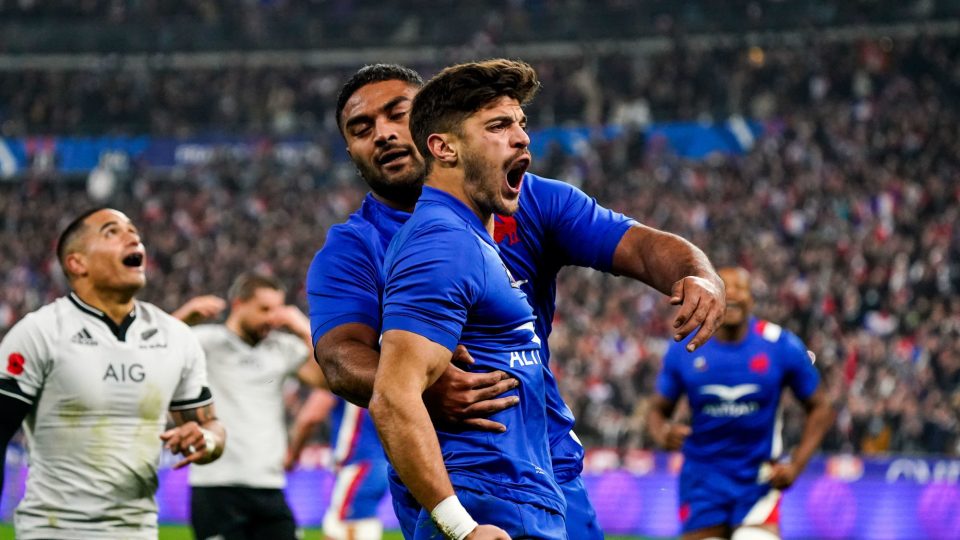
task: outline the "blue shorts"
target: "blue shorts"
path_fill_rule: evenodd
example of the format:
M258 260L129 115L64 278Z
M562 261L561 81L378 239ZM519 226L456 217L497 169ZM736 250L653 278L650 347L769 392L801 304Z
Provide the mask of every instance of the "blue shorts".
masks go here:
M421 509L420 505L401 481L391 465L388 476L389 488L391 494L394 511L398 519L402 534L405 540L413 540L417 525Z
M514 539L543 540L568 540L563 516L550 510L533 505L516 503L464 488L457 488L456 492L460 501L477 523L495 525L503 529ZM435 540L443 537L432 521L427 510L421 510L414 536L414 540Z
M755 479L747 480L738 479L724 472L708 466L689 462L684 464L680 475L679 486L679 512L683 533L720 525L736 528L741 525L779 525L780 490L773 489L766 483L759 483Z
M378 505L386 493L387 489L387 462L383 460L368 460L357 462L341 467L337 474L327 515L339 521L351 521L376 517Z
M565 518L567 535L570 539L585 540L603 540L604 536L598 523L596 513L588 498L584 484L581 477L578 475L565 482L558 483L565 497L567 508Z

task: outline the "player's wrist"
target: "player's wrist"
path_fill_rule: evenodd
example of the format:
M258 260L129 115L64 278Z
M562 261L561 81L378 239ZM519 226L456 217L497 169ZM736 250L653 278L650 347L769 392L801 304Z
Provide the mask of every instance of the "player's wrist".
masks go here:
M442 533L447 537L454 540L462 540L476 528L478 524L470 515L460 502L456 495L451 495L437 504L431 512L431 517L434 522Z

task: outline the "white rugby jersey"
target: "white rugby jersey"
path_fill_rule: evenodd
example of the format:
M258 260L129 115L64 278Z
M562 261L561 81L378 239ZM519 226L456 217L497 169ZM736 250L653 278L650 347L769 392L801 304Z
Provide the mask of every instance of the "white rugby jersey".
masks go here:
M136 302L133 312L119 325L72 293L27 315L11 329L0 345L0 392L34 406L23 422L28 444L29 468L25 496L15 511L14 522L17 539L55 538L68 540L157 538L157 510L154 495L158 485L157 468L162 447L159 437L166 425L166 411L200 407L213 402L206 384L204 353L188 326L148 303Z
M217 417L228 432L228 442L221 457L217 461L201 467L190 467L190 482L191 486L237 486L280 489L285 486L285 475L282 465L287 446L287 434L282 396L282 386L285 378L295 373L308 357L310 351L301 339L285 332L272 332L255 346L251 346L223 324L211 324L192 327L206 354L209 385L217 400Z

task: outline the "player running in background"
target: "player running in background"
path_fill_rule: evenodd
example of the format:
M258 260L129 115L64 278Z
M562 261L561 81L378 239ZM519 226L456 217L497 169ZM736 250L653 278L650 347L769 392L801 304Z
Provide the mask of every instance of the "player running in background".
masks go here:
M323 383L322 373L312 358L309 320L297 307L285 304L285 291L278 279L262 274L242 274L236 278L229 291L230 311L224 324L203 324L192 328L206 354L209 385L217 397L220 420L231 433L231 444L217 463L190 471L191 499L191 522L196 538L234 538L292 540L296 538L296 524L283 492L286 482L283 465L287 446L283 400L283 385L287 377L295 376L308 385L319 386ZM210 296L193 298L173 314L179 318L193 322L216 316L226 306L222 299Z
M820 385L813 357L798 337L779 326L750 316L753 303L748 272L741 268L723 268L719 272L726 285L726 310L723 323L715 336L696 352L690 352L680 344L673 344L664 356L662 370L657 379L657 391L648 414L648 426L655 443L669 450L683 449L684 461L679 484L680 514L684 540L731 538L735 540L770 540L779 538L779 511L781 491L791 486L820 444L833 421L833 412ZM781 461L780 400L783 387L788 387L806 408L807 416L801 440L787 461ZM691 426L669 422L678 400L686 393L692 413Z
M338 119L352 159L373 191L346 224L331 229L326 244L311 265L307 285L318 358L332 390L361 406L368 402L379 355L379 298L383 285L380 269L386 245L406 218L420 192L424 165L411 140L408 124L409 104L422 82L415 72L393 64L362 67L343 87L338 100ZM681 305L673 326L681 339L703 324L693 341L694 346L708 339L723 312L722 285L702 251L677 236L645 226L602 207L574 186L526 173L522 184L519 209L512 219L497 219L495 234L504 260L537 313L536 331L543 344L542 360L550 359L547 342L555 309L556 275L563 266L576 265L632 277L670 296L673 303ZM566 522L570 538L597 539L603 538L581 479L583 449L573 434L574 419L550 373L547 390L550 437L554 471L567 500ZM484 390L481 386L499 379L480 380L490 374L468 373L451 366L425 396L436 400L431 411L437 421L449 421L471 414L491 413L511 398L475 403L505 390L506 379ZM411 538L420 508L403 486L390 477L394 506L406 538ZM498 425L480 417L464 420L479 428L498 429Z
M553 477L547 432L545 378L531 305L504 264L493 239L494 213L509 216L517 210L522 178L531 161L523 105L531 101L540 86L533 69L526 64L502 59L447 67L423 86L416 96L410 114L410 130L426 166L426 182L414 212L392 240L384 261L382 349L369 409L392 466L422 508L414 535L418 539L436 538L439 533L450 539L566 538L564 497ZM496 434L433 425L421 395L450 364L457 343L462 343L475 359L477 371L503 371L520 382L515 391L519 404L492 417L507 428Z
M225 433L214 413L211 393L207 386L203 350L187 326L150 304L135 300L136 293L145 285L146 253L137 229L123 213L107 208L83 213L66 227L57 243L57 256L73 291L25 317L12 328L0 345L0 455L23 419L31 461L25 495L15 512L14 525L18 539L156 539L158 534L155 495L161 444L185 457L175 467L216 461L224 449ZM177 426L164 432L168 410Z

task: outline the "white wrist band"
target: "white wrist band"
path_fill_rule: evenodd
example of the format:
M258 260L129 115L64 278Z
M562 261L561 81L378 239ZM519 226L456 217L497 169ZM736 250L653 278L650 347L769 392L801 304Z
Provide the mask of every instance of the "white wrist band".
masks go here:
M440 502L431 512L431 517L434 522L442 533L448 538L455 540L462 540L476 528L478 524L470 515L460 502L456 495L452 495Z
M205 444L206 454L207 457L212 457L217 448L217 442L216 437L212 431L206 429L200 428L200 430L203 436Z

